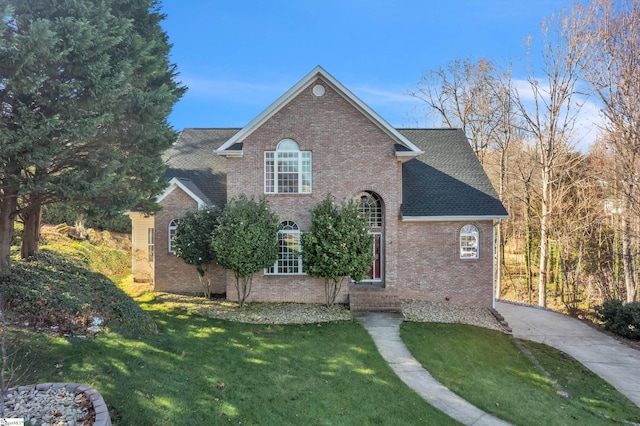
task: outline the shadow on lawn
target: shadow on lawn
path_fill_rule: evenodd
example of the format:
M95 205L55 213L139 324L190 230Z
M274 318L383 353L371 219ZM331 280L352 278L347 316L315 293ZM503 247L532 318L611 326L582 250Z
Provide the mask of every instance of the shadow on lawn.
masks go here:
M250 424L316 423L322 418L324 424L391 424L390 420L406 419L408 423L447 424L451 420L423 402L418 396L406 389L380 357L366 331L356 323L350 322L282 326L234 323L187 314L184 310L172 310L158 303L151 302L142 305L156 320L160 334L135 340L107 332L90 339L71 338L68 342L58 340L49 350L48 380L82 382L99 389L110 408L113 422L120 425L189 424L217 424L223 419Z

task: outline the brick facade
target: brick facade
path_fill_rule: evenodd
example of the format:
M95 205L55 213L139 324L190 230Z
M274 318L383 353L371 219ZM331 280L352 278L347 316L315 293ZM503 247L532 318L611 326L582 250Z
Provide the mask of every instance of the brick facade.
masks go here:
M385 212L384 235L383 239L385 259L383 280L385 288L396 288L396 242L401 191L401 164L396 160L393 140L383 131L334 90L326 82L318 81L327 88L324 96L317 97L312 92L313 84L291 101L244 140L243 157L227 159L227 187L229 199L243 194L256 197L264 196L272 209L281 220L295 221L303 231L310 228L310 211L330 193L338 202L350 199L360 192L365 190L377 193L383 200ZM284 139L291 139L298 143L301 151L312 151L312 194L264 194L264 151L275 151L278 143ZM262 271L253 277L253 289L248 301L267 301L324 302L324 282L305 276L265 276ZM338 298L339 302L347 303L348 283L344 283L342 291ZM227 295L232 298L233 278L228 276Z
M374 192L382 199L384 214L382 245L383 258L381 283L353 286L345 280L336 302L350 304L354 310L398 310L402 299L410 299L440 302L449 301L456 304L487 307L493 304L493 220L435 221L402 221L403 165L396 152L398 141L387 128L373 117L334 81L318 75L303 86L242 137L242 156L226 156L226 199L244 195L255 198L264 197L281 221L294 221L302 231L310 229L311 212L329 193L339 202L350 199L362 191ZM186 212L197 208L196 200L177 186L161 203L163 209L155 215L155 290L185 293L201 293L201 288L195 268L168 252L168 226L172 219L183 217ZM302 151L312 151L312 194L264 194L264 152L276 150L278 143L285 139L293 139ZM266 275L260 270L254 276L249 301L325 303L324 281L304 275ZM479 259L460 259L459 230L466 224L474 224L479 230ZM216 266L214 271L213 293L225 293L228 299L237 300L234 275ZM316 96L312 88L320 83L325 89L321 96ZM460 169L456 154L452 163ZM422 152L414 146L416 155Z
M183 260L168 251L168 226L173 219L182 217L188 211L197 209L197 203L180 188L176 188L160 203L163 208L155 216L155 274L154 291L184 293L199 293L203 292L195 266L186 264ZM210 273L212 277L212 294L220 294L225 292L226 278L226 271L214 264Z
M399 234L401 243L398 256L399 262L400 298L438 302L449 302L461 305L478 306L492 306L493 282L493 224L490 220L480 222L401 222ZM479 259L460 259L459 248L459 233L461 228L468 223L475 225L479 232Z

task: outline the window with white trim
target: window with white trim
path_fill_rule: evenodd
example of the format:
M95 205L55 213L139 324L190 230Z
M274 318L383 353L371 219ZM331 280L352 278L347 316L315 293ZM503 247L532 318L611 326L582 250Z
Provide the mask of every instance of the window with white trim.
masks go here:
M168 226L168 252L174 254L175 254L175 248L173 247L173 243L175 239L177 231L178 226L181 220L179 219L175 219L171 220Z
M265 193L270 194L293 193L307 194L311 193L312 183L312 158L311 151L300 151L297 143L290 139L284 139L278 145L275 151L266 151L264 155L264 183Z
M465 225L460 231L460 259L477 259L479 256L479 233L477 228L473 225Z
M303 270L300 241L300 231L298 225L292 221L283 221L281 229L278 233L278 259L273 266L265 270L266 274L274 275L303 274Z
M359 212L366 221L370 228L370 232L374 237L372 247L372 253L374 257L374 261L371 266L370 270L366 274L366 278L363 282L382 282L382 267L384 263L382 242L383 238L384 210L382 200L379 195L373 192L364 191L357 194L353 199L357 206Z
M361 214L367 221L370 228L381 228L383 224L383 211L381 199L377 194L371 192L366 191L358 193L354 198L358 209Z

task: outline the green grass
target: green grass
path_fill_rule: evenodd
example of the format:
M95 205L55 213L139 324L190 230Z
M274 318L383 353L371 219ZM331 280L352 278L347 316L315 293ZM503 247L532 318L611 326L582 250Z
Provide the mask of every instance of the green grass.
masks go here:
M100 391L110 407L114 425L204 425L225 424L262 425L391 425L456 424L453 420L430 406L400 381L381 358L367 332L355 322L347 322L284 326L243 324L211 319L173 309L148 298L142 305L158 323L159 334L134 340L109 331L91 339L40 337L39 344L47 350L39 362L38 382L61 381L86 383Z
M27 382L14 384L53 382L78 382L95 387L105 398L114 424L121 426L242 424L247 425L335 425L458 424L450 418L429 405L399 380L379 355L369 335L361 326L351 321L299 326L253 325L216 320L199 315L175 304L161 302L149 293L140 293L135 301L122 290L130 290L123 283L129 258L111 248L73 241L51 232L41 253L29 262L15 259L11 274L0 282L3 296L9 301L14 319L43 326L98 316L108 319L107 328L92 337L59 337L30 331L21 350L28 353L21 362L32 360ZM82 331L81 327L68 327L72 335ZM117 285L103 274L117 281Z
M97 314L109 319L108 327L94 337L57 337L30 331L24 349L34 361L27 383L50 382L80 382L94 387L105 397L114 424L122 426L215 424L306 425L444 425L457 423L429 405L397 378L379 355L368 333L353 321L305 325L251 325L207 318L181 303L162 301L127 284L129 258L112 249L51 235L42 254L31 261L15 261L11 276L1 282L4 296L10 299L15 315L21 319L39 317L43 322L82 318ZM640 421L640 410L577 362L544 345L522 342L572 398L561 398L541 372L519 351L511 337L484 329L460 325L404 323L400 331L408 347L436 378L473 404L515 424L605 424L613 422L593 413L636 422ZM140 296L134 301L125 291Z
M640 409L605 382L572 358L548 346L526 341L520 341L532 354L539 363L563 389L569 393L570 399L560 396L547 378L518 347L512 337L498 332L462 324L403 323L401 327L401 337L411 352L434 377L454 392L478 407L501 418L518 425L563 425L572 424L587 425L616 424L615 419L640 423Z

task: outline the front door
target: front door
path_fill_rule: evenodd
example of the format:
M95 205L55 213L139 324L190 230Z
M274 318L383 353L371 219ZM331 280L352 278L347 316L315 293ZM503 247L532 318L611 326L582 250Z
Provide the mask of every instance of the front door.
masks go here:
M363 281L378 282L382 280L382 232L371 232L374 236L372 247L372 252L375 258L375 259L369 271L366 275L368 277Z

